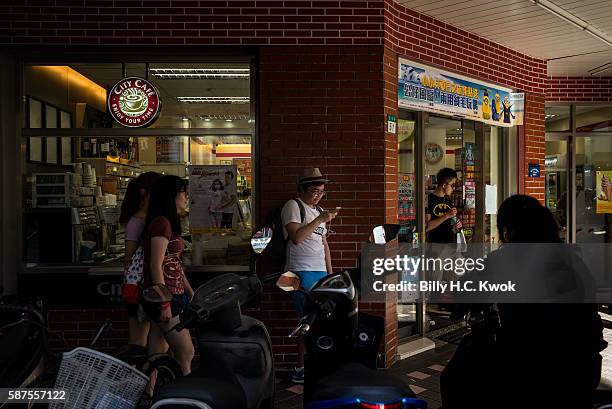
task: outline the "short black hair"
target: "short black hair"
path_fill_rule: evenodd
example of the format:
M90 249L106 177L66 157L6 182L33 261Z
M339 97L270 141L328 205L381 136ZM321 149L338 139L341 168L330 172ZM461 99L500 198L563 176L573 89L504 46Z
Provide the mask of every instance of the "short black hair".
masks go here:
M227 174L231 175L232 179L234 178L234 172L230 170L229 170L225 172L225 175L229 175Z
M499 237L508 242L515 243L560 243L559 228L554 217L548 208L544 206L535 198L527 195L517 194L506 199L500 206L497 212L497 221ZM504 239L504 232L506 236Z
M438 186L441 186L448 183L453 179L457 179L457 172L454 170L450 168L443 168L439 170L436 176L436 179Z

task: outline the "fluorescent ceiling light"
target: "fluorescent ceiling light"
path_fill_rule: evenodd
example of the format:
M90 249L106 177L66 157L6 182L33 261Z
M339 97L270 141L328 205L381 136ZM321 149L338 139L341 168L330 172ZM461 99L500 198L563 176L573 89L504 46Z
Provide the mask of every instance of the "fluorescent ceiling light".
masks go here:
M612 69L612 61L607 63L593 69L589 71L592 76L595 75L597 75L608 70Z
M202 120L206 121L217 120L225 120L229 119L234 120L248 120L250 115L246 114L209 114L207 115L198 115L199 119Z
M224 121L228 122L232 122L234 120L230 119L227 119Z
M235 68L213 69L191 68L152 68L148 71L157 78L160 79L249 79L250 75L250 69L246 68Z
M177 97L178 102L183 103L213 104L246 104L250 103L250 97L188 97Z
M189 118L185 117L183 117L182 120L185 121L189 121Z
M585 21L552 2L548 0L529 0L533 3L571 24L577 28L588 33L594 37L612 47L612 41L609 37L590 25Z

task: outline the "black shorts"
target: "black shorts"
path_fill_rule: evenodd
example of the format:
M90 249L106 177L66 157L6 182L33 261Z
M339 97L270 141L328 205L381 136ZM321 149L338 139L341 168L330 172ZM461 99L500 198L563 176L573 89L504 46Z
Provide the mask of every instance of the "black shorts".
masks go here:
M152 303L142 300L141 304L148 318L152 321L156 323L160 323L161 309L161 303ZM178 316L181 312L185 305L189 304L189 297L184 293L182 294L174 294L171 303L171 313L172 317Z

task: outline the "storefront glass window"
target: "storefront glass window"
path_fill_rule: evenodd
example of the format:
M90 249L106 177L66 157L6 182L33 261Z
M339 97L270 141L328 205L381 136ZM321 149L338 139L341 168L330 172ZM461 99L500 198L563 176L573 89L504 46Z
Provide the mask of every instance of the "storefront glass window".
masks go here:
M566 242L567 236L567 231L568 223L567 210L568 163L567 159L568 155L568 144L566 140L546 140L545 173L545 204L555 217L559 226L561 238ZM581 171L577 176L577 185L584 186L583 174Z
M612 220L611 216L612 210L612 137L603 136L597 137L577 137L576 142L576 243L612 243Z
M576 106L576 132L612 132L612 106Z
M146 64L125 64L125 73L121 64L74 64L62 66L37 65L24 67L25 133L36 128L73 128L66 136L26 136L27 157L23 166L25 179L24 200L25 261L32 267L50 263L99 265L120 264L124 247L124 227L118 223L118 216L128 183L140 174L149 171L190 179L190 214L182 218L184 238L189 242L183 262L196 266L219 265L249 265L249 240L252 229L253 164L252 155L254 120L251 116L249 62L240 64L148 64L148 80L157 90L161 108L157 119L143 129L124 127L109 113L107 98L113 85L125 75L147 78ZM224 188L231 213L211 208L219 195L208 174L214 171ZM138 108L153 100L122 94L125 112ZM148 136L146 130L162 132L163 136ZM120 136L114 136L110 128L122 128Z
M570 111L569 106L547 106L545 109L545 128L546 132L563 132L570 131Z

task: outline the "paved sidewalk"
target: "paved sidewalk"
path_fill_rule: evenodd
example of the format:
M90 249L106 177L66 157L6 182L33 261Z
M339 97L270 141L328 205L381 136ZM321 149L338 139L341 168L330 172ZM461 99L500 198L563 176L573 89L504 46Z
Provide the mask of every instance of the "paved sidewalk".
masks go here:
M440 374L454 353L456 345L438 341L435 349L398 362L388 371L393 374L400 377L407 377L408 381L418 398L427 401L429 409L437 409L441 407L440 388ZM302 409L302 386L279 380L277 386L276 401L276 409ZM605 325L610 328L604 328L604 337L610 346L601 353L603 358L600 389L612 389L612 315L601 314Z

